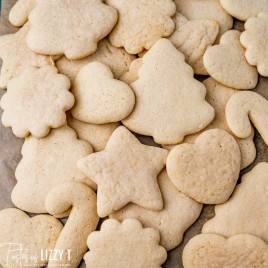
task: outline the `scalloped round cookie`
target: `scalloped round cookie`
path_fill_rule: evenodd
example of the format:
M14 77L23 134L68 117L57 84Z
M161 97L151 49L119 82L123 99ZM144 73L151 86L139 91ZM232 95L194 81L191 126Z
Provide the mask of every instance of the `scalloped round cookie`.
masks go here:
M245 31L241 33L240 39L241 43L246 49L245 57L250 65L257 66L257 69L260 75L268 77L268 54L266 42L268 38L268 12L264 13L259 13L257 17L253 17L248 19L245 24Z
M66 116L65 111L71 109L74 104L74 96L69 92L70 86L70 82L68 78L62 74L58 74L56 67L47 65L40 68L30 67L28 68L19 75L10 80L7 87L7 91L1 99L0 105L3 110L2 121L3 125L7 127L11 127L14 134L19 137L26 137L31 134L32 135L39 138L45 137L49 132L51 128L57 128L62 126L66 121Z

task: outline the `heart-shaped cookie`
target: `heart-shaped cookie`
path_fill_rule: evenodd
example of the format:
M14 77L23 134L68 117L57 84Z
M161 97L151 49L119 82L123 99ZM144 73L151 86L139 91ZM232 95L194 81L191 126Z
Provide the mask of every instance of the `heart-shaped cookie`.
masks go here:
M183 193L199 202L207 204L216 204L225 202L232 193L239 175L241 160L240 150L238 145L234 138L230 134L223 130L217 129L213 129L204 132L197 138L194 144L182 144L175 147L171 150L167 160L167 172L171 180L177 188L179 190Z
M127 117L133 109L135 102L135 97L133 91L128 85L121 81L114 79L112 72L108 66L100 62L92 62L82 68L76 77L73 85L72 92L75 97L76 103L71 111L74 118L81 121L89 123L98 124L117 122Z
M46 215L39 215L31 218L25 213L17 209L11 208L0 211L0 266L5 268L8 267L16 268L29 267L38 267L46 265L48 262L47 256L54 247L62 229L62 224L54 217Z

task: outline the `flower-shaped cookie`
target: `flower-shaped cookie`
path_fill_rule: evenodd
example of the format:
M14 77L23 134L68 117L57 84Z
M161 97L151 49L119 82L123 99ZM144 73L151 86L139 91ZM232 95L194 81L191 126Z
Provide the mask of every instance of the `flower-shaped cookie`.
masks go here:
M29 16L29 20L31 24L31 28L27 37L27 45L36 53L51 55L58 55L65 54L68 59L79 59L88 56L97 50L97 42L104 38L113 28L117 20L117 13L115 9L106 5L100 0L79 0L75 4L73 0L51 0L47 1L37 0L36 6L31 12Z
M35 53L29 49L26 43L25 39L28 33L31 25L27 23L25 26L20 29L17 33L5 35L0 37L0 57L3 61L0 78L0 88L6 88L8 83L11 78L18 75L28 67L41 67L45 65L53 65L53 61L50 56L40 55Z
M45 266L48 262L48 258L45 258L45 252L48 251L53 250L56 244L58 238L62 230L62 223L53 217L46 215L40 215L30 218L26 213L14 208L0 210L0 266L4 268L21 268L34 267L36 268Z
M75 98L75 104L71 111L74 118L87 123L100 124L111 123L120 121L128 116L133 109L135 102L135 97L133 91L128 85L121 81L114 79L112 72L108 66L100 62L92 62L82 68L76 77L72 87L72 92Z
M117 47L124 47L129 54L137 54L144 49L150 49L155 42L162 37L167 37L173 32L175 25L171 17L175 14L176 6L172 0L135 0L131 1L121 0L106 0L107 4L117 9L119 14L118 22L109 36L109 38L112 44Z
M88 238L88 246L90 250L84 257L87 267L101 268L106 267L127 268L125 267L150 268L160 268L166 259L167 254L164 248L159 245L160 236L158 231L152 228L143 228L140 222L134 219L128 219L121 223L116 220L111 219L104 221L100 231L93 232Z
M183 141L185 135L191 134L199 131L206 127L212 120L214 116L214 110L205 100L206 89L204 85L198 81L194 79L192 67L185 63L185 58L183 54L175 48L171 41L164 39L160 39L154 45L142 58L142 66L139 70L138 74L139 78L130 85L135 92L136 102L133 112L127 118L122 121L125 126L131 130L142 135L153 136L156 143L163 144L175 144Z
M247 234L241 234L227 238L224 237L217 234L200 234L191 239L185 247L183 253L183 262L184 268L198 268L209 267L218 268L222 267L237 268L256 267L263 268L268 267L268 246L261 238Z
M213 46L207 49L204 55L203 59L205 67L210 76L220 83L228 87L242 90L243 89L252 89L256 86L258 79L258 73L256 68L248 64L245 55L245 50L241 44L239 39L241 32L234 30L230 30L221 37L219 45Z
M257 17L253 17L248 19L245 24L245 31L241 34L240 39L241 43L246 49L246 53L245 55L248 62L251 65L257 66L258 72L263 76L268 76L268 52L266 43L268 38L268 12L264 13L260 13Z
M12 79L8 84L7 91L1 100L1 107L4 111L2 117L2 122L4 126L12 128L14 134L19 137L25 137L31 134L36 137L40 138L46 136L49 132L51 128L57 128L63 125L66 121L66 116L65 111L69 110L74 105L74 96L69 92L70 84L69 79L65 76L57 73L57 69L53 66L45 66L41 68L36 68L32 67L25 70L18 76Z

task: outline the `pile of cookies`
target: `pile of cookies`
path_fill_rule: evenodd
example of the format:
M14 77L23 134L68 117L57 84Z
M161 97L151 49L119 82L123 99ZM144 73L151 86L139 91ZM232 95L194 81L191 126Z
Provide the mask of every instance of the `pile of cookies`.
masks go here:
M184 233L198 218L204 204L215 204L215 217L205 223L200 234L190 239L183 252L183 264L185 268L247 267L268 268L268 163L259 163L238 182L240 171L251 164L255 159L254 126L268 146L268 100L257 92L268 92L264 85L268 75L268 0L75 0L18 0L10 12L9 21L19 28L18 32L0 37L0 56L3 61L0 78L0 88L7 89L0 102L3 111L2 124L11 128L15 136L25 139L21 152L22 158L16 169L17 183L10 196L16 208L0 210L0 266L5 267L78 267L83 258L87 267L99 268L115 267L158 268L167 260L167 253L182 242ZM154 146L144 144L145 136L153 137ZM27 213L42 214L31 217Z

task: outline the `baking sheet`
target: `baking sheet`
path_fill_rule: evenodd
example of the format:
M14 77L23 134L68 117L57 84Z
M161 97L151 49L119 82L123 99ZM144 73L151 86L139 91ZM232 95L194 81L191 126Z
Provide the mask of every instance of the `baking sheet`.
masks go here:
M16 167L21 158L20 150L24 140L16 138L12 133L11 130L4 127L0 123L0 210L7 208L13 207L10 196L13 188L16 183L16 180L14 174ZM187 231L184 236L184 239L180 246L169 252L168 253L168 258L166 262L162 267L167 268L182 268L182 252L185 245L191 238L201 232L202 227L205 222L214 216L214 206L204 206L201 214L199 218ZM13 0L3 0L2 3L1 22L0 27L0 36L9 33L13 33L18 30L8 22L8 13L11 6L17 1ZM268 160L268 148L257 132L255 138L255 142L257 150L257 156L253 164L240 173L243 174L253 168L257 163ZM149 145L153 145L152 138L138 136L141 142ZM5 90L0 90L0 98L5 92ZM79 267L86 267L83 262ZM2 116L2 111L0 108L0 116ZM176 212L180 214L180 211Z

